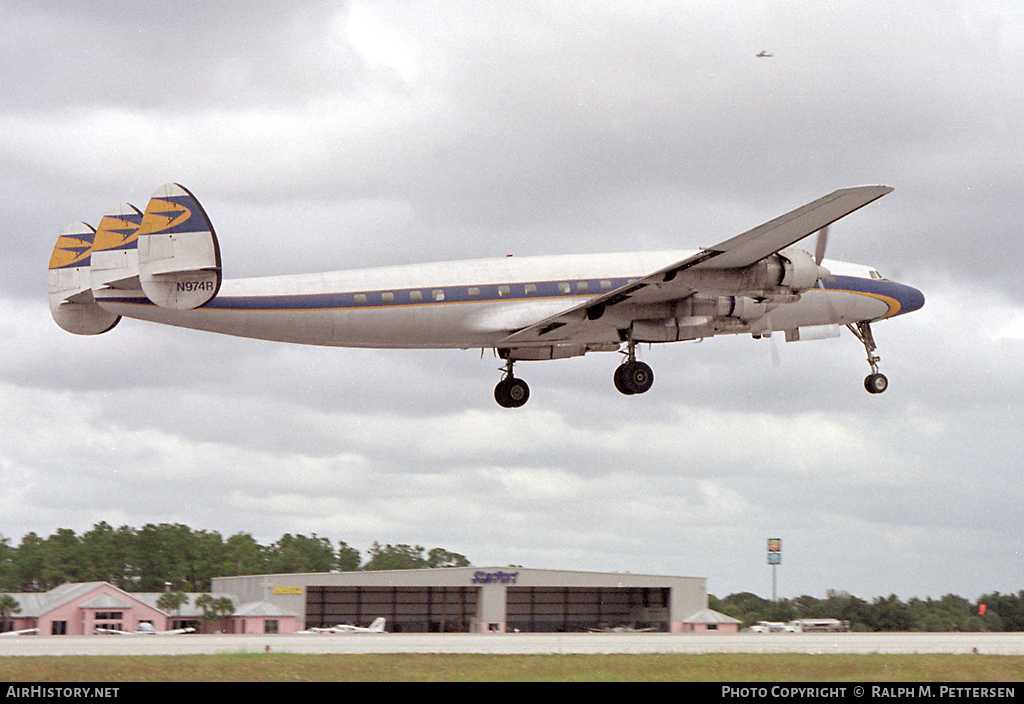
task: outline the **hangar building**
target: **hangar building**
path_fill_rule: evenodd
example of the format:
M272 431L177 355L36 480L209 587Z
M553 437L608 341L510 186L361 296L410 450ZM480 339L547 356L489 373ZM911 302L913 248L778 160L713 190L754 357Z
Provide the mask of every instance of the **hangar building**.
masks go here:
M386 617L388 632L568 632L624 626L670 632L701 630L736 630L733 624L720 628L715 622L700 630L692 625L707 609L706 578L498 567L459 567L453 568L263 575L214 578L212 591L235 594L240 601L267 603L284 612L297 613L302 628L348 624L365 626L378 617Z

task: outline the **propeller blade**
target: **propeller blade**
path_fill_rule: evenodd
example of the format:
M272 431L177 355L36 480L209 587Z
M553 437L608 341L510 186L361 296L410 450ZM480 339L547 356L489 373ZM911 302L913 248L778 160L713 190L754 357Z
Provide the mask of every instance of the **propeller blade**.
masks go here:
M829 230L829 226L827 225L820 230L819 230L817 235L815 257L816 264L820 266L825 256L828 240Z

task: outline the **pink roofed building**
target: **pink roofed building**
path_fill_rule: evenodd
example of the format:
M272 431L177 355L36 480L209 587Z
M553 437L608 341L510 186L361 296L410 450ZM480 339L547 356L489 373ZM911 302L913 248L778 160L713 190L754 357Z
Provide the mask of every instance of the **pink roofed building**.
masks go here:
M150 628L154 631L193 628L200 632L223 632L244 634L292 633L298 630L299 616L277 605L266 602L241 602L233 594L211 593L213 599L228 598L234 608L233 614L214 620L203 620L203 610L195 605L200 593L188 593L186 602L181 608L168 612L156 606L162 592L128 592L106 582L65 583L47 592L8 593L18 604L20 610L0 625L0 632L22 631L36 629L43 636L78 635L93 635L107 631L134 632Z

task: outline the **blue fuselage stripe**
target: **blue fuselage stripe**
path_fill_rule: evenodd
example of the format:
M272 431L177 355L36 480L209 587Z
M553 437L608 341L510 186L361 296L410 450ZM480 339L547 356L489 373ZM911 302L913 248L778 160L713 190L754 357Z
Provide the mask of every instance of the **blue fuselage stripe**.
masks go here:
M208 302L203 308L230 310L287 310L346 309L413 306L428 304L491 302L557 297L595 296L637 280L632 277L612 277L608 278L450 286L440 286L405 289L383 289L329 293L245 296L219 296ZM905 311L916 309L914 295L921 296L915 289L894 282L847 276L832 276L823 280L824 289L860 292L891 297L899 301ZM110 302L146 304L149 299L124 297L103 299Z

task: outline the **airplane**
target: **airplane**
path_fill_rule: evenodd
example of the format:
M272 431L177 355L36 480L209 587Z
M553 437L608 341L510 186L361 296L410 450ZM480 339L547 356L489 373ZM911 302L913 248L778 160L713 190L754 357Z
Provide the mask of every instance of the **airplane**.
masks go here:
M30 628L28 629L16 630L8 631L0 633L0 637L14 637L24 635L34 635L38 633L39 629L37 628Z
M844 325L864 347L871 373L863 380L867 392L878 395L887 389L871 324L920 309L925 299L919 289L884 278L876 267L826 259L829 225L893 191L889 185L844 187L713 246L686 250L492 258L241 279L224 279L218 237L203 207L188 189L174 182L158 189L143 212L126 203L104 214L97 229L83 222L62 229L49 263L48 288L52 318L66 331L86 335L106 333L124 317L248 338L339 347L492 349L504 362L502 378L493 391L500 407L521 408L531 396L528 384L514 373L515 362L571 358L594 352L619 352L624 356L612 375L615 388L626 397L649 392L655 378L650 366L636 358L637 344L701 340L724 334L748 334L759 340L783 331L787 342L838 337ZM793 245L817 232L814 252Z
M305 631L300 631L299 633L343 634L354 633L368 633L375 634L388 633L385 629L386 621L384 617L378 617L371 623L369 627L358 627L353 625L341 624L326 628L318 627L313 627Z
M765 50L761 50L758 54L755 55L756 57L761 58L770 58L774 56L774 54L770 53Z
M652 627L638 628L622 625L622 626L595 628L588 628L587 631L591 633L637 633L654 632L659 629Z
M135 631L127 631L97 627L95 629L96 634L107 635L114 635L133 636L144 635L169 636L193 633L196 629L191 627L162 631L157 631L151 623L143 622L138 624Z

